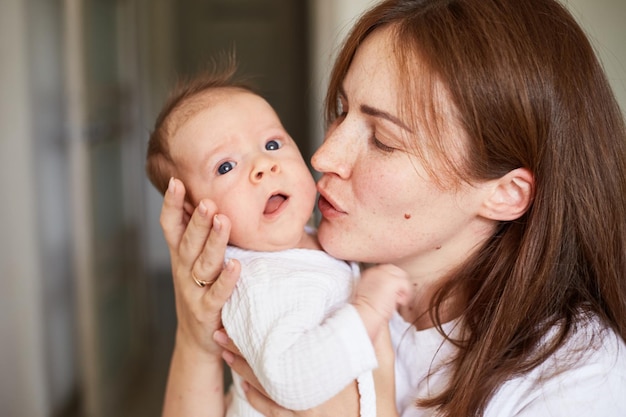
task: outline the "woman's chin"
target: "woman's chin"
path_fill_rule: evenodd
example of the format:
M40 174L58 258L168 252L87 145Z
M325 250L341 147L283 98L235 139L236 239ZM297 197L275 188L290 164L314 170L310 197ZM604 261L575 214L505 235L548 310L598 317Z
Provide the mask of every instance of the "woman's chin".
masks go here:
M317 233L319 242L325 252L338 259L353 260L355 253L355 248L349 237L350 233L340 230L329 221L323 218L318 227Z

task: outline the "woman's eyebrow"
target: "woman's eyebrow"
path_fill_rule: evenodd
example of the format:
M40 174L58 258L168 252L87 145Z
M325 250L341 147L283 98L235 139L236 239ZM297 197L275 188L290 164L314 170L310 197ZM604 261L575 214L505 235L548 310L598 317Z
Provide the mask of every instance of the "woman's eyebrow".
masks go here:
M381 118L389 121L403 129L409 132L412 132L412 130L398 118L382 110L372 107L368 105L362 104L360 107L360 111L368 115L375 117Z
M384 111L365 104L360 105L360 111L368 115L375 117L382 118L389 121L403 129L413 134L412 129L411 129L397 117L392 115L389 113ZM340 85L338 89L338 98L343 99L348 99L346 94L343 85Z

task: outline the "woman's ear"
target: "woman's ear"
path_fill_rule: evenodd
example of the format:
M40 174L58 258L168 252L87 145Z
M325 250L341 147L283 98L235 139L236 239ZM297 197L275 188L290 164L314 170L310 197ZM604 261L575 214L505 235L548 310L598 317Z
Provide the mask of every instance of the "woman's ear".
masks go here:
M491 193L483 203L480 213L483 217L493 220L504 221L509 221L514 220L522 216L529 208L534 197L534 177L530 170L523 168L519 168L511 171L499 178L492 181Z

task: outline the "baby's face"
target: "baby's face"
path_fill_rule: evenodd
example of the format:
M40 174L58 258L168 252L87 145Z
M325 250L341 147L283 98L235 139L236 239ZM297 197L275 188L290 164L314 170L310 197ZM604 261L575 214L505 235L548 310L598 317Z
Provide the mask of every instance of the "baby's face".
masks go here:
M273 109L264 99L251 93L238 90L229 89L211 92L207 108L194 115L179 128L170 140L170 148L180 176L192 196L194 205L204 198L209 198L217 204L219 211L229 217L232 223L230 243L246 249L271 251L296 247L302 238L304 226L310 218L315 203L316 189L314 180L295 143L285 130Z

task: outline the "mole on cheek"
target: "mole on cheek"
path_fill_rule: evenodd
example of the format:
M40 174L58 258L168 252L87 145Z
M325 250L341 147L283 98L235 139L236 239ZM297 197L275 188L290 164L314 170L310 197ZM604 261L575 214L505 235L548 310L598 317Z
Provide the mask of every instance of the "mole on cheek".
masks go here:
M409 219L411 218L411 214L409 213L405 213L404 216L404 218L408 220Z

